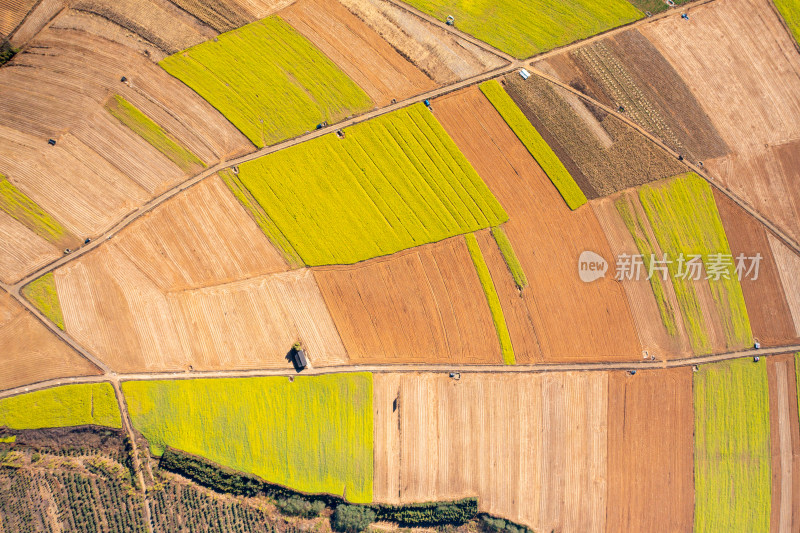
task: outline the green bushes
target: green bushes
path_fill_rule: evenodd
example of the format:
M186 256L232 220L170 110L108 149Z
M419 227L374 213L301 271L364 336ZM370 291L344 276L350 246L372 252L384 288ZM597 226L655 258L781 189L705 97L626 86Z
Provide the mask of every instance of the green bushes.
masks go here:
M276 506L281 510L284 515L297 516L308 519L317 517L326 506L324 502L320 500L311 501L297 496L292 496L276 500Z
M18 51L18 50L12 47L8 43L4 43L0 48L0 67L6 63L11 60Z
M367 528L371 523L375 521L376 515L374 511L368 506L344 505L338 505L334 513L332 521L332 527L337 531L345 533L359 533Z
M442 502L426 502L417 504L401 505L373 505L378 520L396 522L405 527L421 527L448 524L462 524L474 519L478 512L478 503L477 498L466 498L461 500Z
M500 518L495 518L488 515L481 516L480 525L482 530L486 533L534 533L530 529L524 526L518 525Z

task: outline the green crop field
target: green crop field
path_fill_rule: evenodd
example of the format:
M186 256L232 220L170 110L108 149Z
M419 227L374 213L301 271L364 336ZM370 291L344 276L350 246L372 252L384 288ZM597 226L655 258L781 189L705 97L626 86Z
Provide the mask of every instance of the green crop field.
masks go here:
M27 227L46 240L52 243L57 243L68 236L67 230L57 221L15 186L8 181L4 175L0 174L0 209Z
M800 0L774 0L775 5L783 18L797 43L800 44Z
M312 377L298 376L291 382L285 377L126 382L122 385L134 426L150 441L153 453L160 454L168 446L201 456L227 467L254 474L268 481L306 492L322 492L343 495L352 502L366 503L372 500L373 461L372 375L366 372Z
M652 14L660 13L667 10L669 7L664 0L629 0L631 4L643 12L649 11ZM691 0L674 0L675 5L682 5L687 3Z
M734 262L723 226L709 184L695 173L689 173L658 184L640 187L639 196L660 247L673 262L668 265L673 284L693 349L697 355L711 353L711 347L697 294L692 281L678 277L678 258L681 253L687 259L693 255L701 255L704 267L701 279L706 275L711 255L718 254L731 257L725 269L728 279L708 280L715 305L721 320L728 348L741 348L752 344L752 333L740 283L734 271Z
M519 59L526 58L572 42L642 18L644 14L624 0L608 0L604 2L592 0L408 0L409 4L441 20L452 14L455 19L455 27Z
M479 85L481 90L542 168L564 199L570 209L576 209L588 201L584 194L557 156L515 103L496 80L490 80Z
M307 265L349 264L496 225L506 221L508 217L490 191L432 114L421 103L348 128L343 139L331 134L285 149L241 165L238 177L287 241Z
M505 319L500 300L489 270L474 234L470 233L465 236L467 246L475 267L486 297L497 333L499 341L504 364L511 365L515 365L515 356L510 336Z
M26 285L22 290L23 296L27 299L40 311L49 319L57 325L60 329L64 330L64 323L63 316L55 284L54 274L50 272Z
M516 285L520 290L526 287L528 283L524 270L515 253L512 245L506 234L501 226L492 228L492 234L511 273Z
M755 364L748 358L701 366L694 376L695 438L695 533L730 531L769 532L771 496L771 459L768 385L766 363Z
M120 95L115 95L105 104L108 111L123 124L150 144L186 173L195 173L206 166L198 157L182 146L156 123Z
M94 384L78 384L66 385L23 394L7 398L0 399L0 426L7 426L13 429L36 429L54 427L65 427L91 424L116 428L121 428L121 418L113 387L107 383L98 383Z
M313 129L323 121L336 122L346 117L371 109L373 104L368 95L349 78L331 61L289 25L277 16L270 16L163 59L159 65L197 92L219 111L258 147L273 144Z

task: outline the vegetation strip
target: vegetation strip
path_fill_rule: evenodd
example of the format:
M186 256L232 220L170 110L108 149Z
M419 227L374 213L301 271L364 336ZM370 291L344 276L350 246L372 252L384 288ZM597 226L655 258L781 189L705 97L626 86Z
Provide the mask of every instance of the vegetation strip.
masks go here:
M10 182L4 175L0 174L0 209L44 239L55 244L68 236L67 230L56 220L31 199Z
M429 110L420 103L345 129L341 138L334 134L323 136L240 165L238 178L308 266L354 263L499 224L509 219L503 208Z
M524 288L528 285L528 281L521 264L518 259L515 253L512 245L505 232L501 226L495 226L491 231L494 238L508 267L517 286L520 290Z
M52 427L64 427L84 425L88 424L118 428L122 427L120 414L112 386L108 383L96 383L94 384L75 384L56 387L0 399L0 426L7 426L13 429L36 429Z
M134 426L149 440L153 454L161 455L168 446L201 456L227 467L254 474L271 482L305 492L343 494L349 502L366 503L372 500L373 464L372 375L367 373L298 377L291 381L284 377L182 380L176 381L130 381L122 384Z
M201 95L259 148L302 134L324 121L332 123L373 108L373 104L368 95L349 78L330 60L281 18L270 16L163 59L159 65Z
M728 258L729 263L719 263L723 271L718 280L711 277L708 281L729 349L752 345L752 333L741 287L735 270L735 264L710 186L707 182L694 173L689 173L658 184L643 186L639 192L640 199L661 249L672 262L667 265L694 351L697 355L710 353L712 349L707 333L708 325L703 318L698 295L693 281L680 276L678 270L683 266L678 261L681 254L687 262L693 256L701 256L704 268L701 279L706 277L717 253Z
M470 233L465 235L466 243L468 248L480 280L490 309L497 333L500 344L504 364L508 365L512 365L516 364L513 348L510 336L505 320L499 297L497 293L487 265L483 256L476 238L474 234Z
M43 314L61 329L65 330L64 320L56 288L54 274L50 272L26 285L22 290L22 295L27 299Z
M566 202L570 209L576 209L587 202L586 196L553 151L519 108L496 80L491 80L480 84L480 89L535 159L545 172Z
M723 531L768 531L770 525L771 495L771 459L768 382L765 363L754 364L750 359L741 359L702 366L694 376L695 438L695 531L699 533Z
M800 45L800 0L773 0L776 7L786 23L796 42Z
M156 123L120 95L115 95L106 102L106 108L112 115L160 152L187 174L192 173L207 166L198 157L182 146Z

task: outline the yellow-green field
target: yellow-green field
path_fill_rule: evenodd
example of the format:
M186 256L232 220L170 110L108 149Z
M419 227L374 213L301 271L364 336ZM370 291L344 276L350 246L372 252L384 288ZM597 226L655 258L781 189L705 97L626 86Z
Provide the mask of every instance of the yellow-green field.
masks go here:
M64 330L64 323L63 316L55 284L54 274L50 272L26 285L22 290L23 296L31 302L40 312L57 325L60 329Z
M511 273L516 285L520 290L524 288L529 284L523 268L517 257L512 245L501 225L493 228L491 232Z
M508 216L481 179L438 122L422 104L412 106L348 128L343 139L331 134L285 149L241 165L238 177L287 241L307 265L349 264L496 225L508 220Z
M454 16L456 28L468 33L513 56L520 59L534 55L642 18L644 14L624 0L608 0L601 2L592 0L408 0L409 4L441 20L450 15Z
M337 122L348 116L364 112L374 106L369 97L329 59L289 25L277 16L270 16L163 59L159 65L198 93L217 109L258 147L273 144L313 129L321 122Z
M66 385L6 398L0 400L0 426L6 426L13 429L33 429L87 425L91 424L116 428L121 428L121 416L112 386L106 382L96 384L80 384Z
M515 357L512 344L499 297L489 270L474 234L470 233L465 236L467 246L475 267L490 309L500 344L504 364L511 365L515 364Z
M785 21L796 42L800 44L800 0L773 0L778 10Z
M557 156L516 104L495 79L480 84L480 89L525 146L550 179L570 208L574 210L587 202L584 194Z
M56 220L31 199L6 179L4 175L0 174L0 210L4 211L18 221L49 242L57 244L69 236L67 230Z
M702 315L699 299L692 281L678 276L680 253L688 260L693 255L701 256L704 268L701 278L706 277L713 255L720 254L729 257L730 264L724 265L724 274L719 280L709 279L709 284L716 308L720 318L728 347L732 349L742 348L752 344L752 334L741 286L734 269L735 264L710 186L705 180L692 172L666 181L641 187L639 196L661 250L668 254L669 271L693 349L696 354L708 354L713 350L707 333L708 327Z
M695 533L731 531L769 532L771 501L771 461L768 384L765 362L755 364L749 358L701 366L694 376L695 436Z
M368 372L310 377L298 376L291 382L285 377L126 382L122 385L134 426L150 441L153 453L160 454L168 446L205 457L219 464L241 471L252 473L268 481L306 492L344 494L349 501L363 503L372 501L373 460L372 377Z
M108 111L122 123L150 144L186 173L195 173L206 166L198 157L182 146L156 123L120 95L115 95L105 104Z

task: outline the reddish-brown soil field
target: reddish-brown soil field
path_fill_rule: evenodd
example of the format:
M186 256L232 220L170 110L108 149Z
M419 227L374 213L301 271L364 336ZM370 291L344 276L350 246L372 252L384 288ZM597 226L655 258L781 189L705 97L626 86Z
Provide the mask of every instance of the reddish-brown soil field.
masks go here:
M611 372L608 379L608 467L607 532L635 531L692 531L694 509L693 446L694 417L691 366L672 369L646 370L631 376L624 372Z
M389 104L392 99L402 100L435 88L437 84L398 53L375 32L338 2L330 0L299 0L279 14L334 62L367 93L378 107Z
M374 374L374 499L379 502L398 503L441 500L477 495L480 511L495 514L526 525L537 531L564 531L597 532L606 531L607 421L608 378L605 372L581 372L514 375L462 373L460 380L452 380L445 374Z
M786 300L779 272L773 256L765 227L726 196L715 189L714 196L728 239L734 259L743 253L745 257L753 257L758 253L763 257L759 266L758 280L753 281L751 276L742 276L741 284L753 334L764 346L772 346L789 343L795 340L797 336L789 307Z
M314 268L315 276L351 360L360 363L402 363L421 362L434 364L448 362L502 364L499 342L484 293L463 237L459 236L438 243L422 246L384 258L378 258L354 265Z
M800 336L800 257L791 250L781 241L780 241L771 234L767 234L770 246L779 274L782 283L785 296L795 328L796 335Z
M624 289L612 279L613 273L591 283L583 283L578 276L578 258L585 249L598 253L613 265L611 249L590 205L571 212L548 178L478 88L470 88L436 100L434 107L436 116L509 214L510 220L504 227L530 283L522 292L545 361L591 361L636 360L641 358L641 350ZM526 346L526 341L518 340L520 328L526 327L513 318L509 328L514 346ZM521 350L517 361L536 360L536 352ZM503 309L508 309L507 318L519 316L505 300Z
M769 388L772 465L772 500L771 531L783 533L795 532L800 528L800 428L796 390L796 378L793 354L783 356L769 357L767 361L767 369Z
M98 375L102 373L96 366L78 354L48 330L45 326L4 291L0 291L0 345L2 353L2 371L0 371L0 389L8 389L51 379L89 375Z

